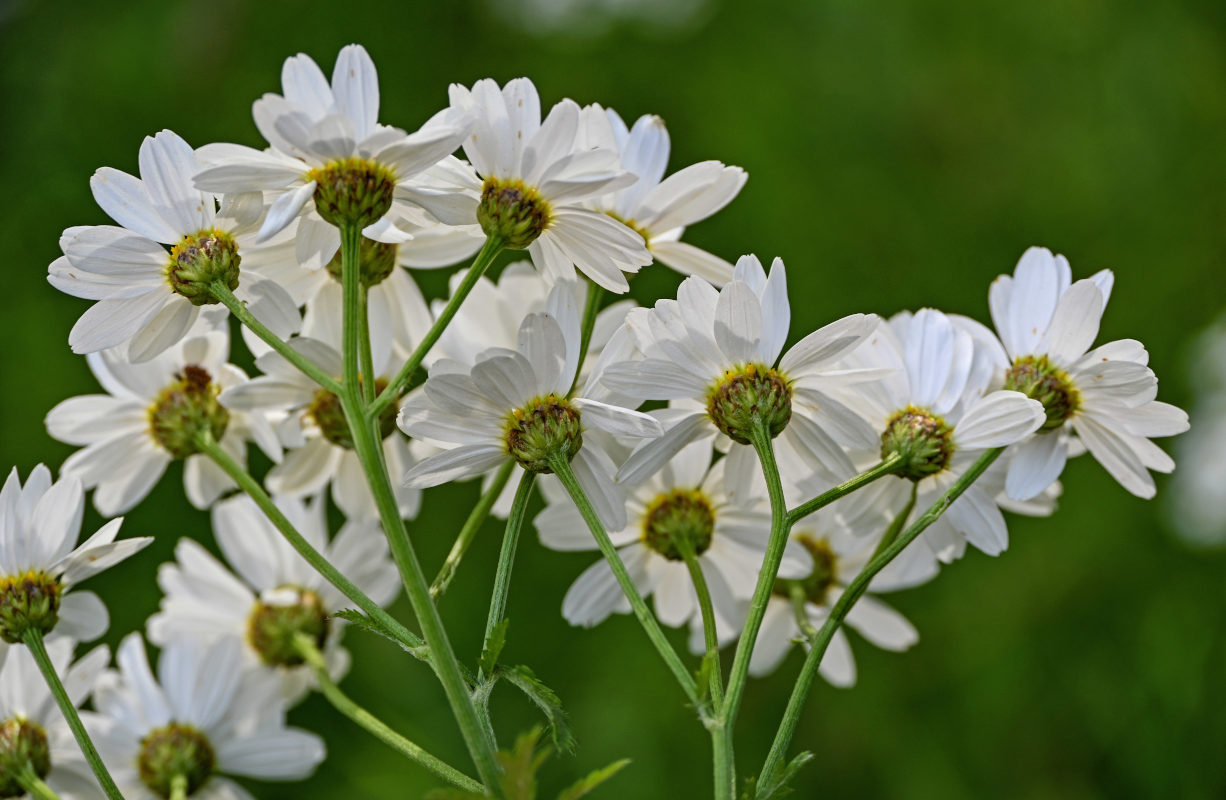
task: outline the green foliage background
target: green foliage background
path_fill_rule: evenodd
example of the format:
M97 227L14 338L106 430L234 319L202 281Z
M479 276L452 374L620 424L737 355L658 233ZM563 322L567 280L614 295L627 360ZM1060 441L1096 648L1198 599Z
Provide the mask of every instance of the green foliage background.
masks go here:
M1169 401L1187 404L1181 345L1225 304L1220 271L1226 252L1226 6L1215 0L1037 0L1021 3L932 0L714 2L680 25L657 27L631 18L573 33L534 34L531 18L513 26L514 4L384 2L10 0L0 3L0 421L0 465L59 464L71 449L48 439L41 416L62 398L96 390L83 360L69 353L65 336L86 303L58 294L43 280L62 227L106 222L89 195L87 177L101 164L134 171L140 138L168 126L195 144L219 140L258 144L249 103L277 87L281 60L301 49L330 69L338 47L359 40L381 70L382 120L413 128L446 101L447 82L530 75L548 103L564 96L666 118L674 140L672 169L709 157L744 166L751 177L739 200L688 238L731 259L747 251L787 259L796 337L846 312L935 306L987 319L986 286L1032 243L1067 253L1078 276L1110 265L1118 277L1102 336L1143 339ZM1012 547L997 560L972 553L931 584L893 598L921 630L922 642L908 654L887 654L856 641L860 683L851 692L817 686L797 739L818 755L798 786L800 797L980 798L1219 797L1226 795L1226 592L1221 553L1191 552L1163 527L1160 505L1130 497L1086 458L1069 467L1062 510L1053 521L1012 520ZM567 702L580 744L576 758L554 760L544 780L552 792L593 768L626 756L634 763L597 797L697 798L709 793L708 741L631 619L617 618L593 630L572 630L559 616L562 594L589 558L545 551L531 539L521 550L511 598L508 661L529 663ZM434 782L340 719L316 698L293 712L294 720L326 735L332 755L308 784L256 786L261 798L418 797ZM351 631L356 664L345 687L395 726L459 765L465 756L440 692L427 671L380 642ZM158 602L154 573L182 534L210 541L207 518L184 501L177 467L125 524L127 535L155 535L157 544L94 583L112 609L111 643L141 624ZM499 535L490 524L442 605L460 654L475 662ZM757 769L799 663L794 655L773 678L751 685L737 741L742 772ZM411 533L426 565L437 566L476 490L470 485L432 491ZM494 702L504 741L536 721L520 697L503 691ZM633 282L640 301L671 293L679 277L658 267ZM429 273L421 283L437 294L445 276Z

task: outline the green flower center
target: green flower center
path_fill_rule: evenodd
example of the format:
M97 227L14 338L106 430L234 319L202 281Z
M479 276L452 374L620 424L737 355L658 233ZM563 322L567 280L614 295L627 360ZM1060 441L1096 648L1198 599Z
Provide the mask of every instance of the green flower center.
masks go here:
M814 537L807 534L801 534L794 537L795 541L802 545L812 558L813 568L809 576L801 580L777 580L772 593L785 598L790 598L792 585L799 585L803 591L807 601L820 606L825 604L830 590L836 583L838 575L838 559L825 537Z
M57 623L63 590L60 582L42 570L31 570L19 575L0 577L0 639L11 644L20 643L28 630L37 630L44 634L49 633Z
M552 210L550 204L542 198L536 189L525 185L522 181L488 178L484 182L477 215L479 223L488 237L497 236L504 240L509 249L525 249L548 228L552 220Z
M184 458L198 452L196 437L207 433L219 442L226 431L230 414L219 402L220 387L213 383L209 371L195 365L188 365L175 375L175 380L160 392L148 409L151 435L158 444L175 458Z
M749 364L725 372L723 378L713 384L707 391L707 413L718 429L740 444L751 444L753 428L759 420L766 424L771 438L778 436L790 421L792 410L792 390L790 382L777 370L760 364Z
M47 737L40 725L21 717L12 717L0 723L0 798L12 798L24 796L26 792L18 779L19 774L29 769L40 779L45 778L51 769L50 751Z
M213 297L210 286L214 281L220 281L232 291L239 286L239 270L241 259L236 241L230 234L215 228L210 228L186 236L177 244L172 247L165 274L172 291L183 296L196 306L218 303L217 299Z
M323 389L318 389L305 414L316 424L325 439L336 446L352 450L354 446L353 438L339 397L333 393ZM397 403L391 403L379 414L379 427L381 439L385 439L395 431L398 411ZM381 393L389 383L386 379L378 378L375 382L376 395Z
M398 246L394 244L386 244L362 237L360 241L359 262L360 281L366 287L375 286L388 278L395 269ZM325 266L329 275L338 282L342 282L342 255L340 249Z
M508 454L528 471L542 473L553 472L548 463L552 457L561 454L568 462L577 454L582 445L582 430L580 413L566 399L554 394L549 394L531 401L521 409L516 409L509 413L505 423L505 441Z
M941 418L924 409L913 406L909 406L896 414L888 421L882 437L881 455L883 459L893 454L902 455L902 465L898 474L913 481L917 481L940 472L949 466L955 448L952 439L952 428Z
M317 211L324 220L338 227L349 225L364 228L384 216L392 205L396 181L394 173L386 167L359 157L348 157L309 171L307 178L317 183L314 196Z
M1020 392L1042 404L1047 419L1039 430L1048 431L1061 427L1081 407L1080 393L1066 372L1053 365L1045 355L1018 357L1006 374L1004 388Z
M171 798L173 783L178 779L186 782L186 793L189 797L202 787L214 773L216 766L216 754L207 737L200 731L191 725L173 722L167 725L154 729L142 739L137 759L137 764L140 777L145 786L161 798Z
M297 647L296 636L303 633L322 649L329 634L329 617L318 594L314 591L293 586L278 588L277 593L285 595L287 602L268 603L257 600L248 619L248 639L264 663L272 666L293 667L303 664L304 660Z
M684 545L688 545L695 555L701 555L709 549L714 531L715 515L712 503L702 491L695 489L675 489L659 495L648 504L642 525L642 541L650 548L667 559L675 561L684 561Z

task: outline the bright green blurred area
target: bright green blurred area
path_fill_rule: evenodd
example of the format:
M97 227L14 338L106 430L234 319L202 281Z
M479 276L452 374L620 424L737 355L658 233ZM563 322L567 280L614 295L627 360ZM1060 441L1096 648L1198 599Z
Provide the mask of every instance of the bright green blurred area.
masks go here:
M1226 6L1219 2L902 0L713 2L660 26L630 14L602 27L598 13L580 13L584 33L535 35L532 18L513 25L517 0L457 3L211 2L0 2L0 246L4 267L0 293L0 466L58 465L71 450L46 436L41 418L57 401L97 390L83 360L68 351L66 333L87 304L56 293L43 279L64 226L105 223L86 182L98 165L134 171L140 138L168 126L196 145L219 140L262 145L250 119L251 101L278 86L281 60L305 50L328 70L341 45L361 41L380 67L383 121L413 129L445 103L447 82L530 75L548 104L564 96L614 107L629 119L648 112L665 117L673 137L672 170L709 157L744 166L751 177L739 200L687 238L729 258L750 251L788 261L795 338L844 313L935 306L987 320L986 287L1032 243L1067 253L1078 277L1109 265L1118 278L1101 336L1144 340L1168 401L1187 405L1179 348L1226 303L1221 276L1226 253ZM1157 504L1133 499L1086 458L1066 472L1066 497L1053 520L1012 519L1012 547L998 560L972 554L928 585L892 598L921 631L921 643L906 655L884 653L853 637L861 678L850 692L816 687L796 741L817 754L798 785L798 797L979 798L1205 798L1226 796L1226 559L1188 550L1164 528ZM594 796L663 800L709 796L709 741L631 618L617 618L592 630L571 629L559 616L563 591L591 558L547 552L531 537L521 549L511 596L508 663L527 663L564 697L581 746L575 758L556 758L545 773L546 797L592 768L629 756L633 766ZM350 631L356 664L344 687L402 731L457 765L468 764L441 693L428 671L384 643ZM309 783L255 787L261 798L417 797L436 783L312 698L292 718L326 735L332 755ZM156 608L155 570L182 534L210 542L207 515L188 507L177 467L124 524L126 535L155 535L156 545L93 583L113 610L112 645ZM441 606L462 659L476 662L499 534L490 523ZM736 739L741 772L752 775L760 763L800 661L794 655L773 678L751 685ZM432 491L411 532L429 572L437 568L477 489L468 485ZM493 707L505 742L538 719L517 694L500 689ZM672 293L679 276L654 267L633 283L641 302ZM446 276L430 273L422 284L437 294Z

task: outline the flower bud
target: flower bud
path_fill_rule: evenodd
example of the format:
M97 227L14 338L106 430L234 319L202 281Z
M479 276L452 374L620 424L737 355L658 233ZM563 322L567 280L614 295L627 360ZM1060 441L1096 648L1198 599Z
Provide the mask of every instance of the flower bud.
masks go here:
M170 798L175 777L180 777L186 781L186 795L190 796L202 787L214 773L216 766L216 755L213 747L206 736L193 726L181 723L173 722L167 725L154 729L142 739L137 759L137 767L142 782L156 795L163 798Z
M915 482L944 470L950 463L954 450L951 434L952 430L941 418L924 409L909 406L893 416L887 424L882 439L881 455L883 459L896 453L902 457L902 464L897 474Z
M0 639L11 644L20 643L28 630L37 630L44 634L48 633L56 626L63 591L59 581L44 572L31 570L19 575L0 578Z
M47 736L41 727L32 721L19 717L12 717L0 723L0 798L23 797L26 793L17 776L29 768L41 780L47 776L51 768L50 750Z
M211 293L211 283L221 281L232 291L239 286L239 268L241 260L237 244L231 235L216 228L203 230L193 235L186 236L172 248L166 275L172 290L186 298L194 305L200 306L219 302Z
M367 287L375 286L389 277L396 267L397 245L378 242L362 237L360 241L359 262L360 282ZM329 275L338 282L343 281L342 268L342 255L339 249L325 267Z
M354 449L354 441L339 397L333 393L319 388L307 410L307 415L318 427L323 437L332 444L350 450ZM379 414L379 427L381 439L385 439L396 430L396 420L398 409L395 403L391 403ZM381 393L388 384L387 380L380 378L375 381L376 394Z
M566 399L550 394L531 402L523 408L514 410L507 419L506 443L507 451L523 468L531 472L544 473L553 472L549 465L550 458L560 454L569 462L582 447L582 430L580 414Z
M309 178L317 183L314 198L317 211L324 220L338 227L349 225L364 228L383 217L391 207L396 183L394 174L385 167L363 158L352 157L335 161L311 171Z
M766 424L771 438L778 436L787 425L791 417L792 387L784 376L776 370L759 364L749 364L741 368L726 371L724 378L709 389L707 396L707 413L718 429L740 444L752 444L752 435L757 419Z
M301 665L304 660L297 647L296 636L303 633L321 648L326 641L329 631L329 619L320 597L315 591L292 586L285 586L269 593L255 604L248 621L248 635L249 641L264 663L270 666L291 667Z
M669 560L676 561L684 560L682 544L687 544L695 555L702 555L710 546L715 526L715 514L710 500L699 490L676 489L659 495L648 505L643 522L643 541L651 549Z
M206 433L219 442L226 431L230 413L217 401L220 390L207 370L195 365L188 365L175 375L175 380L160 392L148 411L153 439L175 458L185 458L198 452L196 437Z
M1053 365L1046 356L1024 356L1018 358L1006 373L1004 389L1020 392L1042 404L1047 419L1039 430L1047 431L1059 428L1079 409L1081 401L1080 393L1066 372Z
M551 207L534 188L526 186L518 180L507 181L489 177L484 183L477 215L482 229L488 237L500 237L510 249L525 249L546 230L552 219Z

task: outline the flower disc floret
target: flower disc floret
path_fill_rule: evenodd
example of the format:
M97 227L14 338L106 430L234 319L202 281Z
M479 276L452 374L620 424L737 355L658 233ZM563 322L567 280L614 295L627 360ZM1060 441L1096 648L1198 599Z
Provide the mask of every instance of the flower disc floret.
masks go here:
M212 381L212 377L206 369L196 365L188 365L176 374L173 382L160 391L148 410L152 438L175 458L185 458L198 452L197 437L206 433L219 442L224 435L229 421L229 413L219 402L220 387Z
M805 548L811 557L813 565L812 572L804 579L793 581L778 580L775 585L774 594L786 598L791 598L790 586L797 585L801 587L808 602L820 606L825 604L830 590L835 585L838 575L838 559L827 539L804 535L795 536L795 541Z
M216 228L209 228L186 236L171 249L169 263L166 269L166 277L172 291L186 298L194 305L200 306L220 302L212 295L211 284L219 281L232 291L239 286L239 270L241 259L237 242L229 233Z
M300 634L307 636L319 648L323 647L328 637L330 625L328 614L318 593L312 590L287 585L276 590L278 602L257 601L248 620L248 639L264 663L271 666L292 667L301 665L304 661L295 638ZM281 598L291 602L280 602Z
M684 560L684 543L697 555L701 555L710 547L715 525L715 513L710 499L700 490L676 489L659 495L648 505L643 520L642 540L648 547L668 560L677 561Z
M36 630L44 634L49 633L58 622L63 588L58 580L42 570L31 570L22 574L0 578L0 639L11 644L20 643L28 630Z
M0 723L0 798L12 798L24 796L26 792L16 776L29 768L40 779L45 778L51 769L50 749L46 733L38 724L22 717L12 717Z
M155 794L163 798L170 798L176 776L186 780L186 795L191 796L202 787L215 772L217 761L214 749L207 737L199 729L187 724L174 722L155 729L142 738L137 759L137 765L141 781Z
M912 405L894 415L887 423L882 438L881 455L884 459L895 453L903 458L898 474L913 481L917 481L940 472L949 466L954 450L951 427L940 417L927 410Z
M507 451L523 468L531 472L551 473L550 460L559 455L569 462L580 451L583 439L580 413L565 399L553 393L532 400L522 408L513 410L507 417L505 440Z
M369 288L379 284L392 275L397 263L398 245L379 242L363 237L360 242L359 259L359 271L361 284ZM331 277L339 283L343 280L342 269L342 255L340 249L324 267Z
M392 206L396 180L394 173L382 165L361 157L351 157L331 162L310 172L308 178L317 184L313 196L317 211L324 220L338 227L349 225L364 228L382 218Z
M793 391L790 383L778 370L759 364L749 364L739 368L727 370L723 378L711 386L707 393L707 413L718 429L740 444L751 444L753 429L759 420L766 424L771 438L778 436L791 420Z
M1081 405L1081 395L1068 374L1051 363L1046 355L1037 356L1029 355L1017 358L1006 374L1004 388L1020 392L1042 404L1047 419L1039 430L1047 431L1059 428L1075 414Z
M323 437L332 444L350 450L354 449L354 442L339 396L324 389L318 389L307 409L307 415L318 427ZM381 438L386 439L396 428L396 418L399 410L394 403L388 405L379 415L379 428ZM388 383L386 379L380 378L375 381L376 394L381 393L386 387Z
M477 216L483 231L488 237L500 237L510 249L525 249L537 239L550 225L552 218L552 210L550 205L535 188L527 186L521 181L489 178L484 181Z

